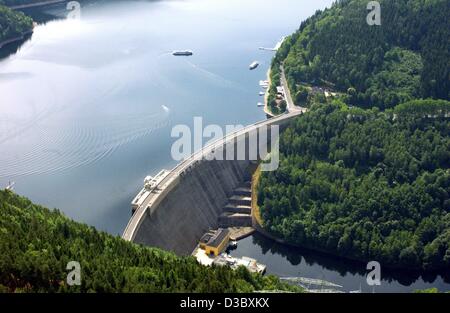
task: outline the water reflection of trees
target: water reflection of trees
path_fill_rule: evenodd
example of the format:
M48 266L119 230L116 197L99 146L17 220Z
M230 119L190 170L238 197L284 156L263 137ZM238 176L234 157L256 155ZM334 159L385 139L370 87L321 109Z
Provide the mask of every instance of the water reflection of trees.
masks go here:
M56 4L46 7L31 8L27 9L22 9L21 11L32 18L34 22L42 24L53 20L62 19L66 17L67 12L66 7L66 3L61 4ZM24 43L28 41L32 36L32 34L25 35L23 40L16 41L5 46L0 49L0 60L14 54L17 53Z
M252 236L253 244L260 247L264 256L268 252L279 255L285 258L295 267L303 263L309 266L319 266L327 270L338 272L341 276L345 276L349 274L354 275L360 275L365 276L367 273L366 268L366 264L362 262L354 261L303 248L298 248L280 244L257 233ZM445 283L450 283L450 275L449 271L433 272L426 272L391 269L382 269L382 280L389 283L393 282L397 282L404 286L409 286L421 279L424 283L433 283L440 275Z
M24 43L31 38L31 34L28 34L24 36L24 39L13 42L6 45L0 48L0 59L2 59L14 54L19 50L23 43Z

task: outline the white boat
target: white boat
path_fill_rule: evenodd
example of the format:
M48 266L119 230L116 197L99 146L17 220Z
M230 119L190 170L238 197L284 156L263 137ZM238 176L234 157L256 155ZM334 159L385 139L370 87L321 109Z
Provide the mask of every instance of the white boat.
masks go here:
M238 244L237 241L231 241L229 244L230 247L237 247Z
M263 107L264 105L264 104L260 102L258 103L257 104L258 107Z
M174 51L171 53L175 56L192 56L193 54L193 52L189 50L184 50L180 51Z
M255 61L254 62L250 64L249 69L252 70L256 69L259 65L259 62Z
M265 94L265 92L261 92L263 91L259 92L259 96L264 96Z

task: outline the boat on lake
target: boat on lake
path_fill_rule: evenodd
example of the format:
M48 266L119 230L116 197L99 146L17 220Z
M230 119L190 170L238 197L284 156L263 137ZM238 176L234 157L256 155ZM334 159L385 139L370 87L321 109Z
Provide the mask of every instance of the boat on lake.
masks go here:
M249 69L252 70L256 69L259 65L259 62L255 61L254 62L250 64Z
M193 52L189 50L183 50L181 51L174 51L173 50L172 55L177 56L192 56L193 54Z

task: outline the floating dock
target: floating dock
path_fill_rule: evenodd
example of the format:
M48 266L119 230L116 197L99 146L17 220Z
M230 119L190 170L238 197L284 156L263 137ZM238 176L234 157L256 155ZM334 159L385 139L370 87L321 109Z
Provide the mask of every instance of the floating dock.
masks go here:
M193 55L193 51L189 50L185 50L181 51L173 51L172 54L174 56L191 56Z
M327 281L319 279L315 279L302 277L281 277L280 280L290 283L295 284L303 288L310 293L345 293L337 288L343 288L343 286Z
M260 80L259 85L262 87L268 87L269 85L269 81L267 80Z
M276 47L271 48L263 47L259 47L259 50L268 51L274 51L274 52L278 51L281 46L286 38L287 37L282 37L280 41L274 46Z

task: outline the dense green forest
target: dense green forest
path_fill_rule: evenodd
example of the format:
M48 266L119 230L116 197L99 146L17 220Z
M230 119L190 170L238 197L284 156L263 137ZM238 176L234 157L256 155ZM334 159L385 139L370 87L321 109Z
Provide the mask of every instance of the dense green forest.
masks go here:
M429 269L450 268L450 102L443 100L415 100L383 112L376 108L369 110L351 108L337 100L332 104L316 105L307 113L295 120L294 125L283 133L280 140L280 167L277 171L263 174L259 183L258 200L266 229L275 235L292 243L360 260L377 260L391 266Z
M272 66L272 74L275 80L279 79L280 66L284 64L292 96L299 105L308 98L308 86L319 86L345 94L345 103L366 108L378 107L382 110L416 98L425 98L450 99L450 0L380 0L381 8L381 26L369 26L366 19L368 13L366 0L339 0L331 8L318 12L301 24L299 30L291 36L287 38L274 59Z
M24 15L23 13L14 11L4 6L0 5L0 43L1 43L7 40L19 37L26 33L31 31L33 26L32 19Z
M234 271L227 267L206 267L199 265L193 257L178 257L173 254L156 249L139 246L99 231L92 227L69 220L57 211L50 211L8 191L0 191L0 292L251 292L255 290L271 290L278 289L300 291L299 288L281 283L276 277L252 274L243 268ZM81 265L81 286L69 287L66 283L66 278L69 272L66 268L68 261L78 261Z

